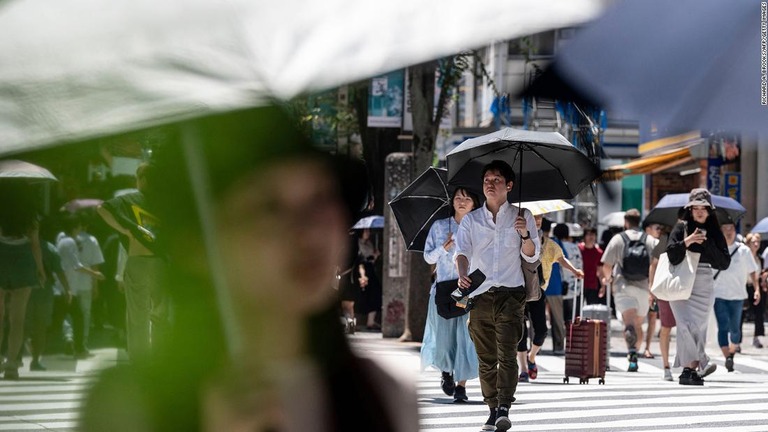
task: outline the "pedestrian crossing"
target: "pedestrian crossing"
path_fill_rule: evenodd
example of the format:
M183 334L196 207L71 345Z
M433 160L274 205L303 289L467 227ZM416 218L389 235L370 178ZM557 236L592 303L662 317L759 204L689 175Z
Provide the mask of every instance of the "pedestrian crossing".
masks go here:
M115 349L94 349L90 358L83 360L74 360L72 356L58 355L45 356L44 361L49 370L41 372L29 371L28 366L20 368L20 380L0 380L0 431L77 431L79 414L90 386L96 381L100 370L125 360L125 354ZM29 365L30 357L24 357L24 364Z
M15 381L0 381L0 431L45 430L71 431L76 429L78 413L88 388L96 376L88 374L62 374L53 372L35 373L22 371L21 380Z
M610 358L611 371L607 372L605 385L599 385L595 379L582 386L573 378L568 385L563 383L564 357L551 355L547 352L537 357L539 370L538 379L529 383L519 383L516 394L517 400L512 407L513 431L646 431L677 432L681 429L717 432L768 431L768 352L736 356L736 372L726 373L722 360L714 358L719 370L707 378L705 387L684 386L662 380L663 371L660 359L640 359L640 370L636 373L625 372L629 363L624 356L616 354ZM106 350L87 361L47 359L48 372L31 372L23 368L19 381L0 380L0 431L76 431L80 411L89 387L97 378L98 370L117 361L116 350ZM353 346L357 352L378 362L397 378L413 384L418 397L421 431L478 431L489 415L482 398L478 379L467 382L468 403L457 404L440 389L440 372L432 369L420 370L419 357L419 344L370 337L353 339ZM675 380L681 371L675 368Z
M544 355L536 358L539 369L538 379L529 383L519 383L516 394L517 401L512 406L513 431L677 431L683 427L698 431L768 431L768 391L768 362L741 356L741 364L734 373L727 373L723 367L707 378L704 387L682 386L675 382L663 381L661 363L659 359L641 359L639 373L625 372L628 364L625 358L611 357L611 371L607 373L605 385L598 385L596 379L583 386L571 378L570 384L563 384L564 358ZM440 390L440 372L429 369L420 373L416 385L419 398L420 430L457 432L466 431L478 431L488 416L488 410L482 399L478 379L467 382L468 404L456 404ZM681 371L673 370L675 380Z

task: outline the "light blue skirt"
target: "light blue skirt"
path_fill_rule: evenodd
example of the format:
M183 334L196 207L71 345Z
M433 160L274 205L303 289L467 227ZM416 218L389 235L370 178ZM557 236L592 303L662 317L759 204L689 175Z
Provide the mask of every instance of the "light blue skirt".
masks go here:
M434 289L430 296L427 316L423 340L421 348L421 366L422 370L431 366L441 371L452 372L456 381L470 380L479 377L479 365L475 347L469 336L468 324L469 314L451 319L445 319L438 314L434 299L435 295Z

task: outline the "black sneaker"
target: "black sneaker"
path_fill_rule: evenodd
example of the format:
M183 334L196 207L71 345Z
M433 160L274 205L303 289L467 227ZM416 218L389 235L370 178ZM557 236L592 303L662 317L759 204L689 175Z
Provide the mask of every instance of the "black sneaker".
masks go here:
M628 372L637 372L639 368L638 363L638 357L636 352L630 352L628 358L629 356L629 363Z
M685 368L679 378L679 385L698 385L700 386L704 384L704 380L693 370L689 368Z
M726 358L725 365L725 366L728 372L734 372L734 356L735 355L731 354Z
M468 397L466 393L466 389L465 387L460 385L456 385L455 390L453 395L454 399L454 403L462 403L468 401Z
M15 380L19 379L19 376L18 369L6 369L4 373L4 379L9 380Z
M7 362L4 366L4 379L9 380L14 380L19 379L18 366L18 365L10 363L11 362Z
M448 372L442 372L441 387L444 393L449 396L453 396L456 387L455 382L452 375Z
M497 416L497 408L495 407L491 407L490 410L490 414L488 419L481 429L481 431L496 431L496 426L495 424Z
M509 407L503 405L498 408L496 418L495 424L496 428L496 431L501 432L505 432L511 428L511 422L509 418Z
M30 364L30 371L46 371L47 369L43 364L38 361L33 360Z

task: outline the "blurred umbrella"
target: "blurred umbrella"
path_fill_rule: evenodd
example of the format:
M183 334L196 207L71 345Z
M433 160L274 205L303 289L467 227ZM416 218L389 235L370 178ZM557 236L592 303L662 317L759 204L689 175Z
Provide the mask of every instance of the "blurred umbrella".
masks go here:
M765 217L756 224L751 230L751 232L757 233L764 234L768 233L768 217Z
M496 159L504 160L511 165L515 172L517 179L507 197L519 201L530 201L554 199L572 199L583 189L600 176L600 169L561 135L556 132L541 132L506 128L496 132L467 140L447 154L448 184L452 186L464 186L475 189L482 188L482 168L488 163Z
M761 104L760 46L761 6L757 1L730 2L719 0L650 0L619 2L602 17L582 30L559 51L552 65L523 91L524 95L553 98L589 105L605 106L617 116L653 123L660 130L720 129L768 132L765 109Z
M39 181L59 181L51 172L44 168L28 162L17 160L2 160L0 163L0 179L21 179L32 182Z
M380 229L384 228L384 217L377 215L365 217L359 220L352 226L351 230L368 229Z
M451 207L450 196L446 185L447 171L441 168L430 167L393 199L389 204L404 240L406 246L405 250L423 252L429 229L435 220L449 217L451 213Z
M624 218L625 212L621 211L619 212L612 212L604 216L601 220L601 224L606 226L613 227L619 227L624 228Z
M75 213L81 210L92 208L96 207L103 203L103 200L97 199L75 199L66 203L61 207L60 211L66 211L71 213Z
M347 0L308 1L196 0L115 0L105 3L89 0L19 0L3 2L0 8L0 58L14 59L0 64L0 154L49 145L56 142L84 140L212 114L265 105L316 90L326 89L502 40L578 24L594 18L601 10L603 0L523 0L429 1L391 0L385 3Z
M555 200L546 200L517 203L511 203L516 206L518 205L529 210L534 216L547 213L567 210L573 208L572 205L562 200L557 199Z
M679 194L668 194L661 198L657 204L649 213L645 219L645 223L655 223L670 226L674 226L678 219L678 213L689 201L689 193L681 193ZM722 224L729 220L735 222L746 213L746 209L737 201L729 197L717 195L712 195L712 202L715 208L715 213L720 224Z

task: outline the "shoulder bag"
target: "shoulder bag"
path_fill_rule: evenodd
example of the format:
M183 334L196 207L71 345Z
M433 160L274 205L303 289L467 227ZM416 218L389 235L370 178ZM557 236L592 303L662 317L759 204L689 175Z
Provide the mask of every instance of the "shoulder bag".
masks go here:
M458 279L452 279L450 280L442 281L436 283L435 303L437 308L437 312L442 318L449 319L459 317L469 312L469 310L456 305L457 301L451 296L452 292L458 288Z
M660 255L658 264L655 271L653 284L651 288L651 293L658 298L667 301L674 301L685 300L690 297L692 290L700 257L700 253L690 251L686 249L686 255L682 262L677 265L672 265L669 260L667 252L665 252Z

